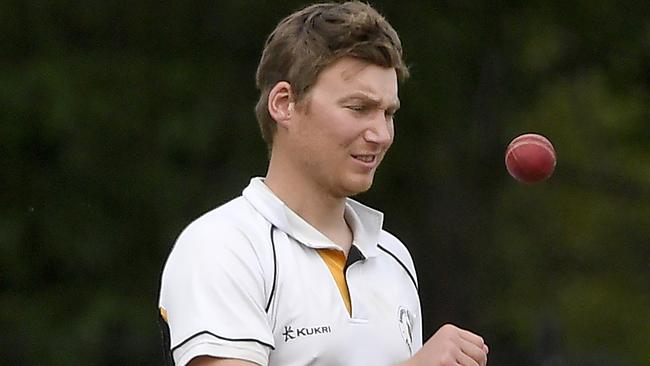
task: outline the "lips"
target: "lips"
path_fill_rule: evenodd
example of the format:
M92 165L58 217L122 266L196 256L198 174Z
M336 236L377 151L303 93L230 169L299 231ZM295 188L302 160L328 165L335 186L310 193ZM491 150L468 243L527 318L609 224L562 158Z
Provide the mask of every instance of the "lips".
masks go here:
M353 159L354 157L355 159L365 163L373 163L376 159L376 155L374 154L361 154L357 155L352 155Z

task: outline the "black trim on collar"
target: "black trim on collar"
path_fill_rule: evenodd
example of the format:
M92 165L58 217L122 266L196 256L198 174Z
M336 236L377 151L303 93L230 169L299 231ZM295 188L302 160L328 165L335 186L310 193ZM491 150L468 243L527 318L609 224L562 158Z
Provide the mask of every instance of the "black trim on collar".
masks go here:
M171 349L172 354L176 349L181 347L188 342L193 339L203 334L207 334L216 338L228 341L237 342L255 342L259 344L264 346L269 347L273 350L275 349L273 346L257 339L251 338L230 338L217 335L209 331L205 330L194 334L183 341L176 346Z
M419 290L418 287L417 283L414 276L409 270L407 266L394 254L379 244L378 243L377 247L388 254L399 263L406 272L410 278L417 291Z
M265 310L268 313L275 292L277 276L277 260L275 244L274 239L274 230L276 229L275 225L271 224L270 232L270 236L273 253L274 271L272 287L270 296L266 305Z
M353 244L350 248L346 261L344 272L351 265L361 260L365 260L366 258L360 250L354 245Z

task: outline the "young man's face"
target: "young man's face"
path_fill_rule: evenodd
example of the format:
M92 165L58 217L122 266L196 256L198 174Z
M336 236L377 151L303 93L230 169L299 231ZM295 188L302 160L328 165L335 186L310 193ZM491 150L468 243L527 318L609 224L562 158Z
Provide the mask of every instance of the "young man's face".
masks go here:
M393 115L399 107L397 77L394 68L385 68L352 58L343 58L322 71L315 84L301 103L296 107L294 129L291 134L291 140L294 147L295 157L304 178L330 194L339 197L346 197L368 190L372 184L375 172L392 142L394 135Z

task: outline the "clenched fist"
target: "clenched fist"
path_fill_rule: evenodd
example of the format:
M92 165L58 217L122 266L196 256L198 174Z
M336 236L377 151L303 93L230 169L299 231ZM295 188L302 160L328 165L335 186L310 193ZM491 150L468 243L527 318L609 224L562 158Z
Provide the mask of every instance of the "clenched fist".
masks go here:
M422 347L411 359L402 364L402 366L487 366L488 347L484 342L483 338L473 333L450 324L446 324L439 329Z

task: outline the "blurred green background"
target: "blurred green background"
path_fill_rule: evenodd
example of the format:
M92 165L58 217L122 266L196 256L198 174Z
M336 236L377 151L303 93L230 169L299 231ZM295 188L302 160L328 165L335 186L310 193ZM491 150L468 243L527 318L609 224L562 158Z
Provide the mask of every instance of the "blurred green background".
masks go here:
M649 1L458 1L372 1L400 33L413 76L400 90L403 107L396 120L396 140L370 192L357 198L387 213L385 227L402 239L412 251L419 274L426 337L447 321L479 332L490 343L490 365L650 365L650 12ZM265 37L282 17L305 4L301 1L4 1L0 3L0 318L0 365L162 365L161 343L156 323L158 288L162 266L177 235L192 219L239 194L251 176L265 174L266 154L252 110L257 99L253 76ZM556 174L548 181L531 187L516 183L505 171L502 155L509 140L524 132L540 132L552 140L559 156Z

